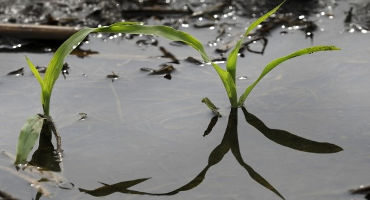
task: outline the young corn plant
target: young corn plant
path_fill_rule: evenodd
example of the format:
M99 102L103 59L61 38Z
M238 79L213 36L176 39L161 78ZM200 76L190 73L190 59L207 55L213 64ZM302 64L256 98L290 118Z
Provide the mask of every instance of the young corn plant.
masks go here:
M115 23L109 26L105 26L96 28L83 28L68 39L59 47L48 64L44 77L41 76L32 62L26 57L27 62L32 72L40 84L41 90L41 102L44 113L36 115L28 120L22 129L18 140L17 149L17 155L16 164L21 164L26 163L27 156L32 150L42 129L45 124L49 127L56 137L57 141L57 151L61 154L61 141L50 115L50 103L53 87L61 72L65 57L69 55L90 33L117 33L140 34L146 34L160 36L175 41L180 41L184 42L193 48L198 51L204 61L211 64L219 76L223 84L229 99L232 108L236 108L242 106L250 93L253 89L266 74L283 62L295 57L320 51L339 50L336 46L315 46L299 50L288 55L277 59L267 64L257 80L252 83L238 99L235 80L236 72L236 66L238 53L242 43L249 33L276 11L283 5L284 1L273 9L255 21L249 26L228 57L225 69L212 62L210 58L205 51L201 42L191 35L185 32L179 31L167 26L154 26L144 25L138 22L121 22Z

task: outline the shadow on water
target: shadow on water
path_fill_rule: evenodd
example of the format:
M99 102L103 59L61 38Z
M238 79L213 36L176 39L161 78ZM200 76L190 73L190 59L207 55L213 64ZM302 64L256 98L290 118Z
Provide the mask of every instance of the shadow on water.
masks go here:
M252 179L262 186L271 191L283 199L285 199L282 194L248 164L244 160L241 154L239 145L237 125L238 117L238 108L232 108L228 119L228 123L221 143L210 153L207 166L194 178L189 182L181 187L166 193L150 193L127 189L133 186L145 181L150 178L145 178L121 182L112 185L104 183L102 187L90 190L79 188L80 191L96 197L106 196L116 192L131 194L158 196L169 196L174 195L180 192L190 190L200 185L205 178L207 171L213 166L220 162L227 153L231 151L237 161L246 171ZM242 107L243 113L247 122L258 130L269 139L281 145L300 151L315 153L334 153L342 151L342 148L334 144L313 141L297 136L284 130L272 129L268 128L262 121ZM205 133L209 134L218 121L213 117Z

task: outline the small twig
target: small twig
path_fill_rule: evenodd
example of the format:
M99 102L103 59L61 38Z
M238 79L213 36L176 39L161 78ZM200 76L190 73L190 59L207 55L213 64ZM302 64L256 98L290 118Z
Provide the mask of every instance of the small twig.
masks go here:
M160 50L163 54L164 55L160 57L166 58L170 58L172 61L172 63L178 64L180 63L178 59L170 52L165 49L165 48L161 46L162 47L159 47Z
M54 26L48 25L42 25L20 24L6 24L0 23L0 35L10 36L18 38L29 39L53 40L64 40L79 30L79 28L71 27Z

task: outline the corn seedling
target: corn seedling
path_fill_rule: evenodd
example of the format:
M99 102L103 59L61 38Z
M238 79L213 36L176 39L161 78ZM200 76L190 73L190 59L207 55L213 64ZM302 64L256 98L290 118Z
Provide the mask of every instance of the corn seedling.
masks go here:
M339 50L334 46L315 46L303 49L272 61L264 69L260 75L245 91L238 100L235 81L238 52L245 37L262 22L279 9L285 1L255 21L250 25L229 55L226 64L226 69L224 69L212 61L205 51L201 42L191 35L185 32L179 31L167 26L155 26L143 25L138 22L121 22L115 23L109 26L105 26L96 28L83 28L68 39L58 48L48 65L44 77L41 76L32 62L26 58L28 64L32 72L40 84L41 90L41 102L44 114L36 116L28 120L21 132L18 142L17 153L17 164L25 163L28 154L32 149L43 126L41 122L45 120L51 130L55 135L57 139L57 150L61 153L60 144L60 138L50 117L50 103L53 87L60 74L63 67L64 59L91 33L98 33L96 32L109 33L143 34L160 36L173 41L182 41L198 51L204 61L211 64L219 76L224 86L232 107L235 108L242 106L250 93L263 77L278 65L285 61L295 57L320 51ZM33 137L27 136L23 136L31 133ZM25 150L22 146L28 147Z

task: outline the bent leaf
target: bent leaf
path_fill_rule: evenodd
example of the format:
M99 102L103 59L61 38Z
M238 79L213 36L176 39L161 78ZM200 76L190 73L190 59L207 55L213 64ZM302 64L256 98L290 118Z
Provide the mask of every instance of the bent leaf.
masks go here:
M211 100L207 97L206 97L204 98L203 98L201 102L206 104L206 105L216 116L220 117L222 116L218 110L219 108L214 105Z
M340 49L334 46L316 46L308 48L302 49L288 55L274 60L267 65L266 66L256 81L255 81L247 88L243 94L239 99L238 105L241 106L243 105L246 99L250 93L253 89L264 76L277 66L283 62L292 58L307 54L311 54L315 52L321 51L340 50Z
M226 66L227 70L230 74L233 79L234 83L235 82L236 70L236 64L239 51L240 48L242 43L244 40L252 30L256 28L259 24L266 20L267 18L273 14L284 4L286 0L284 1L273 9L255 21L248 27L246 31L243 35L241 39L239 40L234 48L228 57Z
M39 115L35 115L34 117L28 119L25 124L22 128L18 139L17 149L16 156L15 164L24 164L27 162L27 158L29 154L32 150L40 134L43 124L44 118L40 117Z
M343 150L342 148L334 144L323 142L318 142L306 139L295 135L285 130L271 129L265 125L262 121L252 114L248 112L243 106L242 108L246 121L251 125L261 132L264 136L278 144L297 150L306 152L315 153L335 153L339 152Z

